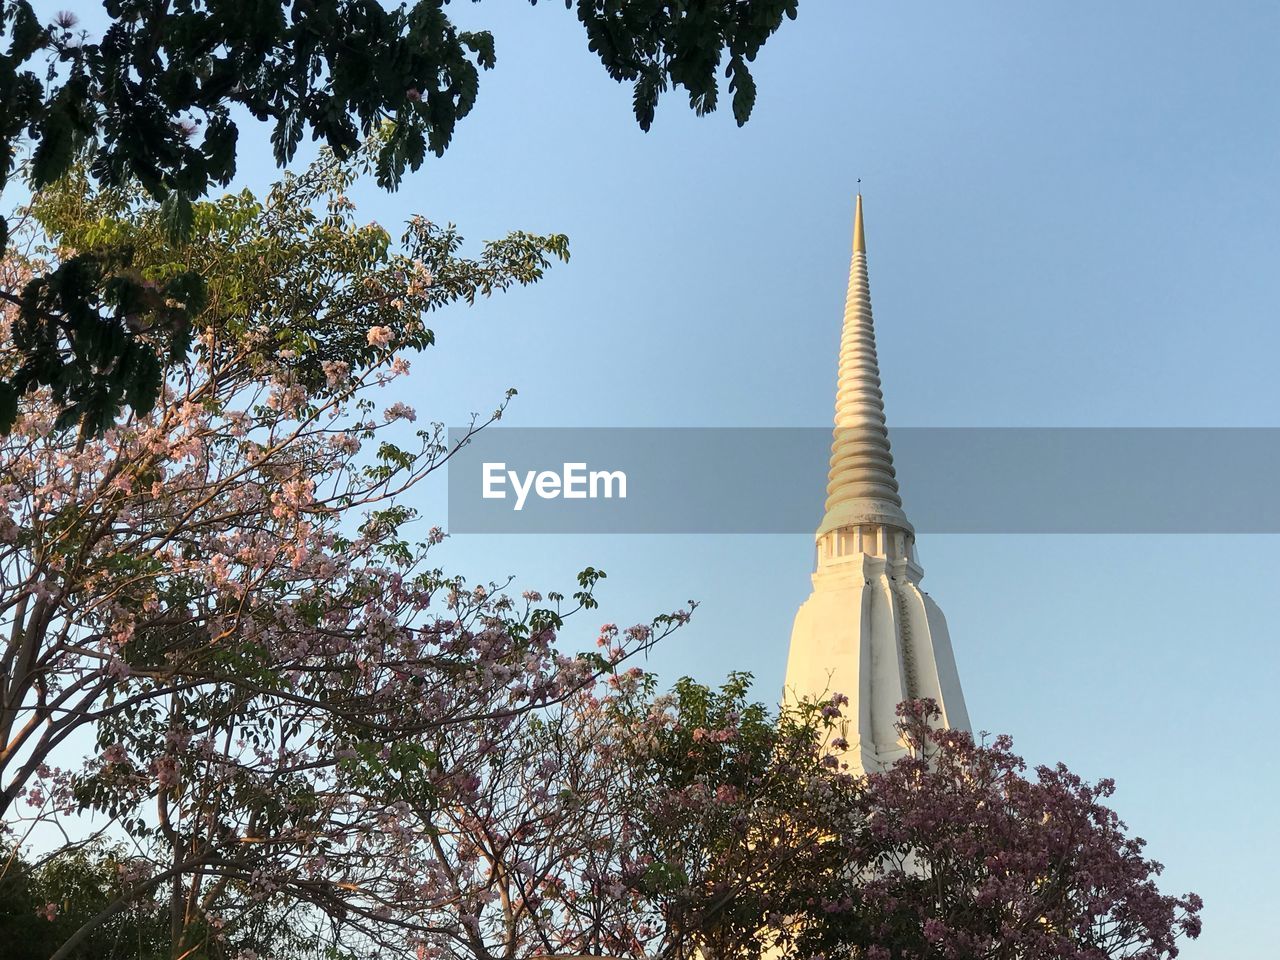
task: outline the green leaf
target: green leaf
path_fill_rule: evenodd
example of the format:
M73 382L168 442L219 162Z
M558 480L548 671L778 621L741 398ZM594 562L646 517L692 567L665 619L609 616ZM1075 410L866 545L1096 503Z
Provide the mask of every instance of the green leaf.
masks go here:
M33 187L38 189L53 183L65 173L73 159L74 127L64 98L59 98L50 106L40 127L37 145L32 155L31 179Z
M30 4L23 0L14 5L14 14L10 55L14 63L22 63L37 50L45 46L44 32Z
M496 63L496 55L493 35L487 31L480 32L466 32L460 33L458 39L469 49L477 54L476 61L479 66L484 69L492 69Z
M756 98L756 87L755 82L746 65L740 58L734 58L731 62L729 67L730 81L730 89L734 92L733 101L733 109L735 120L739 126L744 125L750 117Z
M238 140L238 129L226 114L213 116L206 129L202 149L210 176L221 184L226 185L234 175L236 168L236 148Z
M132 375L126 385L125 399L129 406L141 414L150 411L158 398L163 378L161 364L154 351L145 344L133 342L126 351L132 370ZM123 358L121 365L125 365Z
M0 433L7 433L12 427L16 419L18 410L18 392L9 381L0 381Z
M194 218L191 199L184 191L174 190L165 198L160 208L160 221L169 240L176 243L184 242L190 237Z

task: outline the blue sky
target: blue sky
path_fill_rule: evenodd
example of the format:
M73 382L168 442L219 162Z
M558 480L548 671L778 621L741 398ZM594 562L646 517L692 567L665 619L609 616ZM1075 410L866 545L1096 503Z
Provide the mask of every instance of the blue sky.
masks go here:
M630 119L629 91L608 81L572 17L556 2L455 4L457 18L495 30L499 62L450 150L387 197L370 185L354 194L364 214L393 228L412 211L456 224L475 241L517 228L569 233L574 258L536 287L437 317L438 348L417 360L406 390L424 418L456 423L470 410L490 410L506 386L520 388L506 422L522 426L812 426L830 422L856 178L863 178L872 289L890 426L1276 426L1280 227L1280 7L1266 1L1033 4L801 0L799 16L767 44L755 67L760 92L752 122L738 130L727 113L697 119L671 96L647 136ZM921 537L926 586L946 612L974 725L1011 734L1031 761L1063 761L1087 776L1117 778L1116 806L1167 867L1167 889L1199 891L1207 900L1205 935L1182 954L1195 960L1271 958L1279 839L1271 811L1280 782L1272 736L1278 653L1280 538L1260 536L950 536ZM714 683L732 668L755 672L763 699L780 689L792 616L807 593L813 546L809 536L472 537L450 540L447 561L476 580L516 574L522 583L555 590L587 563L607 570L599 619L630 623L696 598L702 605L693 623L650 661L669 680L686 673ZM259 187L274 176L266 151L242 160L242 181ZM421 495L427 515L444 518L443 482ZM908 515L912 478L902 477Z

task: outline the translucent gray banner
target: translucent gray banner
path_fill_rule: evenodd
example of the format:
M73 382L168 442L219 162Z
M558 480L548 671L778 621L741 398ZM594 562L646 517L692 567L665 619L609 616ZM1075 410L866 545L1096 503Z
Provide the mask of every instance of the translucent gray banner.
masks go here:
M905 511L919 533L1280 533L1280 428L895 428L890 435ZM448 464L448 525L452 533L812 533L821 521L832 436L831 428L489 428L472 437ZM453 430L449 439L458 443L465 431Z

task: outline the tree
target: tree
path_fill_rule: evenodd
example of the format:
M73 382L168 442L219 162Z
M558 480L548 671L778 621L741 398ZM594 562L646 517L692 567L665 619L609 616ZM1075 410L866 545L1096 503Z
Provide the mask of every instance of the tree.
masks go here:
M94 844L61 849L30 861L21 859L17 850L4 850L5 868L0 874L0 937L6 945L6 960L47 960L86 923L123 895L129 904L98 925L67 955L75 960L165 960L171 956L169 911L164 891L139 882L148 864L121 845ZM263 907L245 924L221 938L209 938L196 955L208 960L228 960L253 954L302 960L309 957L342 960L346 955L329 949L292 911Z
M940 713L933 701L910 701L899 706L901 737L912 753L885 771L870 774L852 802L832 823L840 842L824 850L827 916L803 926L797 939L802 951L880 960L942 960L959 956L979 960L1160 960L1178 956L1178 938L1199 936L1201 898L1161 894L1155 882L1163 867L1144 856L1144 840L1129 836L1116 813L1102 802L1114 793L1113 781L1086 782L1062 765L1037 767L1030 778L1007 736L979 745L968 732L936 728Z
M809 910L812 890L807 872L818 851L830 843L831 813L845 803L854 785L852 778L833 774L835 728L819 705L804 704L774 712L749 699L751 676L735 672L718 691L683 678L668 696L636 703L624 699L614 712L630 720L630 729L621 747L627 768L623 798L630 842L620 873L649 927L661 933L651 941L655 955L672 960L752 958L788 953L794 919Z
M609 692L593 685L551 709L527 714L508 723L490 722L460 738L447 731L431 745L467 775L462 788L445 795L412 778L395 783L389 800L400 805L405 830L423 838L409 861L410 869L442 876L454 895L427 906L419 918L422 928L416 942L419 957L495 960L545 956L626 952L635 918L631 902L619 894L616 877L620 854L627 842L621 796L623 771L614 760L618 734L604 708ZM638 673L635 669L614 675L611 682L629 684ZM648 643L643 627L632 643ZM620 646L605 654L608 661L616 660Z
M0 444L0 807L10 829L51 822L82 843L107 834L130 844L130 882L66 938L54 956L62 960L144 895L164 902L171 956L215 952L286 914L314 941L402 945L423 908L453 895L433 881L408 882L414 845L388 814L388 784L405 777L438 799L466 791L469 775L440 746L556 704L684 621L684 615L664 617L604 658L583 659L558 651L555 640L568 614L592 607L600 571L585 569L572 596L509 598L498 584L471 586L433 564L440 530L413 533L416 516L404 496L452 455L439 424L415 430L416 412L403 403L378 403L378 390L409 370L409 353L432 344L424 316L438 307L537 280L553 260L568 257L564 238L514 234L464 258L456 231L413 218L397 246L379 225L357 223L344 191L376 155L377 145L343 162L328 153L302 175L287 177L262 203L246 193L194 204L192 242L174 242L162 206L126 190L93 190L84 175L73 175L42 192L6 270L44 275L51 298L72 286L91 299L112 297L113 278L127 273L149 299L140 308L190 318L192 350L168 356L153 411L67 432L48 390L22 396L14 429ZM183 277L203 277L197 322ZM25 362L5 337L0 369ZM77 815L88 809L97 815L92 830ZM498 419L506 401L472 428Z
M514 753L483 762L492 770L477 780L476 800L449 827L454 852L433 862L464 863L470 892L436 922L440 932L424 940L423 956L515 960L541 956L586 955L651 960L746 956L865 958L869 960L1160 960L1177 956L1179 939L1199 934L1200 898L1164 896L1155 884L1161 870L1103 801L1114 790L1110 780L1088 785L1059 764L1028 776L1006 737L978 745L968 733L937 729L938 708L926 700L901 705L902 737L912 753L886 770L855 778L845 767L839 727L846 697L770 710L749 700L749 677L735 674L719 691L682 679L670 694L654 696L654 679L633 669L612 677L609 688L568 700L549 738L532 725Z
M832 775L831 726L820 708L785 711L780 718L747 698L749 677L736 673L717 691L684 678L670 694L655 696L655 678L633 667L563 702L552 715L531 715L470 759L474 789L454 806L413 803L431 847L417 857L424 870L444 872L459 895L429 911L419 957L524 960L539 957L592 956L686 960L696 957L760 956L769 948L782 952L792 944L786 918L810 909L806 901L818 888L805 876L816 847L829 842L831 809L854 786L851 778ZM605 649L644 638L606 625L599 640Z
M33 144L27 176L36 190L53 183L82 160L95 180L109 189L136 183L161 205L162 223L179 238L194 227L194 202L214 184L227 185L235 173L238 121L243 112L271 125L274 156L281 166L292 160L305 134L322 141L340 158L353 154L369 136L387 130L377 151L376 175L383 187L395 188L406 169L417 170L429 152L440 155L477 99L480 70L495 66L495 42L489 31L460 31L445 13L446 0L427 0L386 8L376 0L174 0L109 0L110 27L96 41L78 31L70 13L43 24L27 0L0 0L0 41L9 40L0 60L0 192L26 139ZM130 319L148 299L127 274L115 274L111 296L91 299L72 276L34 278L35 288L0 293L21 310L13 331L22 360L0 381L0 429L7 430L16 415L16 398L37 386L49 386L63 412L101 428L123 404L140 414L150 410L160 383L160 357L185 353L187 325L200 313L198 272L186 278L183 312L141 310L149 336L141 339ZM755 102L755 84L748 65L786 17L795 18L798 0L711 0L674 4L658 0L569 0L610 77L633 84L635 118L647 131L662 92L682 87L699 115L717 109L722 67L738 124L746 123ZM0 251L6 243L7 222L0 217Z
M19 851L0 848L5 857L5 869L0 874L0 936L7 945L6 956L18 960L47 960L81 925L119 895L128 881L129 856L123 849L94 845L61 851L60 855L41 863L29 863L20 858ZM168 925L163 903L150 890L133 899L127 910L120 911L86 937L71 956L78 960L119 957L155 960L168 956Z

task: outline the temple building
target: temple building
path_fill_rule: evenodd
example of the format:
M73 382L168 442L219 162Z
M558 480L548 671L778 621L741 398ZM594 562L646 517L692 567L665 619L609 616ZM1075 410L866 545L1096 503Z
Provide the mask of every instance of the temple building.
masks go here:
M947 727L968 729L969 722L944 616L935 601L918 586L924 573L916 558L914 530L903 509L888 436L877 358L867 270L862 197L857 195L853 249L841 340L833 438L824 517L816 533L817 555L811 594L797 612L793 627L784 692L785 699L827 697L840 692L850 699L843 711L850 769L856 773L876 771L904 754L895 728L897 703L907 699L932 698L939 704Z

